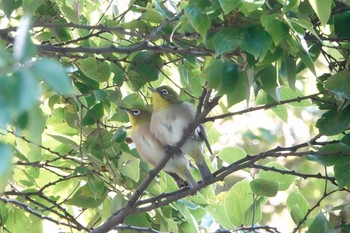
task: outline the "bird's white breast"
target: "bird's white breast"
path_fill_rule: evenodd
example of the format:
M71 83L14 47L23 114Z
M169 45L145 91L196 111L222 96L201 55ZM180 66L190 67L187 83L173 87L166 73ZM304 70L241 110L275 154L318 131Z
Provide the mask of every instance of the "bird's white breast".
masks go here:
M189 125L193 121L195 113L195 109L194 106L188 103L178 103L180 104L175 104L168 108L157 111L152 113L151 127L151 131L156 138L164 145L173 145L180 141L183 135L184 131Z

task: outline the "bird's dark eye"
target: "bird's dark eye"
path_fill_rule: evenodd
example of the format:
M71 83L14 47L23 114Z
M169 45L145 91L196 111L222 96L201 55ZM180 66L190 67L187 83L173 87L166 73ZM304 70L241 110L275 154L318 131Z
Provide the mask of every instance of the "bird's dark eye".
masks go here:
M139 109L136 109L132 110L134 116L137 116L141 113Z
M166 95L168 94L168 90L164 89L163 88L160 92L161 94Z

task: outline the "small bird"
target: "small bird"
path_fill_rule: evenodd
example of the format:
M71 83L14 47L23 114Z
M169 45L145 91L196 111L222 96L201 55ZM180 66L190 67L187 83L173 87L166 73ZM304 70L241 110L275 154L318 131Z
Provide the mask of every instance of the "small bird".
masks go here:
M135 144L136 148L140 155L142 159L154 166L156 166L166 155L164 146L153 136L150 130L150 126L151 114L152 114L149 110L141 108L132 108L132 109L121 107L119 108L127 112L129 117L132 128L131 137ZM176 178L180 177L188 183L191 188L195 187L197 184L192 175L189 168L189 162L182 152L180 151L172 157L167 163L163 169L165 171L171 175L178 182Z
M167 86L161 86L156 89L149 87L152 92L152 97L153 111L151 119L150 129L153 135L160 141L162 145L166 145L173 146L180 141L183 136L184 132L194 120L196 112L196 107L192 104L187 102L181 101L178 95L174 90ZM184 153L192 157L198 168L203 180L207 180L211 177L211 173L204 159L204 150L203 141L207 145L209 152L212 153L203 125L199 125L194 131L181 148Z

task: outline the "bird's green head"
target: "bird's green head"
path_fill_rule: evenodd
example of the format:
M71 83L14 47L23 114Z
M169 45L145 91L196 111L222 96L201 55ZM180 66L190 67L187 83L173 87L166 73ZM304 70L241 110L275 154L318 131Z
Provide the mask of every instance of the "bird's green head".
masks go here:
M118 107L121 109L127 112L130 122L133 127L135 127L143 123L149 122L151 119L151 113L149 110L142 108L130 108Z
M166 108L175 103L177 103L181 101L178 94L172 89L168 86L164 86L166 85L162 86L161 86L155 89L151 87L149 87L152 92L152 98L153 110L156 110Z

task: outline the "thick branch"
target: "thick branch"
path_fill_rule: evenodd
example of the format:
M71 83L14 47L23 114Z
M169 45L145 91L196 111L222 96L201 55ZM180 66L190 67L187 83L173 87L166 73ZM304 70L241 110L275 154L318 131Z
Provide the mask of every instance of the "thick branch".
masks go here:
M120 46L120 47L113 46L101 48L93 48L80 46L76 47L59 47L51 45L37 45L39 51L44 52L52 52L61 54L80 53L105 54L103 53L116 53L131 54L129 53L145 50L149 51L153 51L162 53L183 54L189 54L197 56L210 56L212 53L204 48L195 47L183 48L172 47L167 45L160 46L145 44L138 45L134 45L129 47L124 47Z
M301 157L306 155L313 154L324 155L319 152L310 151L296 152L297 150L308 147L311 145L324 145L334 143L333 141L329 142L316 142L316 140L319 136L314 137L309 143L303 143L296 145L292 147L277 147L271 150L252 156L247 156L233 163L228 166L222 168L213 173L214 177L200 184L196 187L190 190L183 189L170 193L165 193L158 196L136 202L136 206L148 205L144 207L137 209L136 212L138 213L151 210L168 204L172 202L193 194L200 189L216 182L222 180L227 176L239 170L244 169L250 167L255 167L260 168L265 170L268 169L278 172L281 170L275 168L260 166L254 163L268 157L278 157L282 156L286 157L293 156ZM294 171L281 171L284 174L289 174L304 177L308 176L311 178L319 178L326 179L336 185L335 181L333 177L326 177L319 174L315 175L311 174L304 174L298 173ZM350 154L346 155L350 157Z

